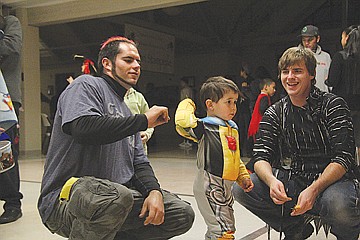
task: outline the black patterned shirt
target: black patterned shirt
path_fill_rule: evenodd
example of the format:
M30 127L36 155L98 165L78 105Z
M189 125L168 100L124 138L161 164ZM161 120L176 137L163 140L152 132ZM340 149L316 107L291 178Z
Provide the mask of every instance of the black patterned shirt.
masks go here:
M321 92L318 88L312 87L307 103L304 107L297 107L292 104L288 95L267 109L262 119L254 146L254 155L255 161L265 160L274 165L279 164L279 160L289 157L291 160L291 168L294 173L303 177L310 181L315 180L323 171L329 163L335 162L343 166L347 173L355 163L354 156L355 150L353 130L353 126L348 107L342 98L330 93Z

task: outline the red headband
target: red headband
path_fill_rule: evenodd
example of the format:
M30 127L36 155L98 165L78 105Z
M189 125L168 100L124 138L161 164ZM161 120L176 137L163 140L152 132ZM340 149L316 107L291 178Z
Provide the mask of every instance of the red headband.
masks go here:
M100 50L101 50L108 44L112 42L117 41L125 42L135 45L135 42L131 40L128 39L128 38L120 36L114 36L112 37L111 37L102 44Z

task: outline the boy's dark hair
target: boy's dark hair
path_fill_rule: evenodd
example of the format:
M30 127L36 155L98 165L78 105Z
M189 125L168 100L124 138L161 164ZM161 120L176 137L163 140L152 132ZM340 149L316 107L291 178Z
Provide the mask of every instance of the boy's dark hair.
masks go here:
M237 95L240 92L236 84L232 81L221 76L214 76L216 77L211 77L206 80L202 85L200 91L200 101L206 111L206 100L209 99L213 101L214 102L218 102L223 96L225 94L230 91L234 91Z
M263 78L265 79L261 79L259 85L260 90L262 90L265 86L269 86L276 81L272 80L274 79L268 78Z
M125 37L119 36L114 36L105 41L101 46L98 56L98 63L97 61L98 67L98 73L101 74L103 73L102 59L104 58L108 58L113 64L114 65L116 57L120 52L120 43L128 43L133 45L137 48L137 44L133 41Z

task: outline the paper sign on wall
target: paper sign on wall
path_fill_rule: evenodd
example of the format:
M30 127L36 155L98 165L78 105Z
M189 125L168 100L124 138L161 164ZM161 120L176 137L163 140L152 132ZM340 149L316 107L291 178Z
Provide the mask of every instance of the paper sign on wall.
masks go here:
M125 35L140 44L138 46L141 57L142 70L164 73L172 74L174 71L174 58L175 38L174 36L159 32L128 24L125 24Z

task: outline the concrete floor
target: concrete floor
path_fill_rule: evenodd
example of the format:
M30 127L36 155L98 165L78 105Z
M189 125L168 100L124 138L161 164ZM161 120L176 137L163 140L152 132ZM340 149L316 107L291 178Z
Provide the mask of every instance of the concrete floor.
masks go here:
M196 169L195 150L181 150L176 145L163 150L150 147L149 158L162 187L175 193L185 200L191 203L196 213L196 218L193 227L184 235L172 239L179 240L197 240L202 239L206 230L205 224L198 210L192 191L192 186ZM64 238L50 233L42 224L36 207L40 189L40 183L44 166L45 156L41 155L37 156L23 155L20 159L19 163L21 175L21 191L24 195L23 204L23 217L13 223L0 225L0 240L59 240ZM267 231L265 223L245 209L239 204L235 202L234 206L237 230L236 235L236 239L251 240L249 239L264 240L268 239ZM327 239L321 228L319 235L313 234L309 239L323 240L328 239L332 240L337 238L331 235ZM270 239L274 240L279 238L279 233L272 230L270 234Z

